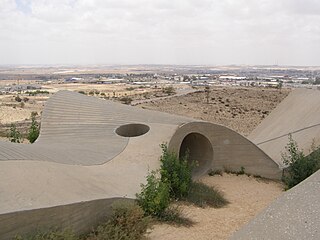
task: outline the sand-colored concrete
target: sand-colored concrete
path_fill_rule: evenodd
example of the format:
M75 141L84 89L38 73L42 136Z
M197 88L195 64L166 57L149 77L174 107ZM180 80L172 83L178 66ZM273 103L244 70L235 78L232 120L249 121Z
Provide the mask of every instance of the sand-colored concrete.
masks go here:
M320 191L320 170L304 181L285 193L265 210L232 237L233 240L244 239L300 239L320 239L320 233L319 229L320 223L320 203L319 199ZM252 133L249 138L281 165L282 164L281 153L285 151L285 147L288 142L288 134L291 133L293 138L304 151L308 153L313 141L317 147L320 142L320 90L298 89L290 94Z
M145 110L101 100L76 93L62 91L52 97L47 103L42 116L42 125L39 139L33 145L24 145L0 142L0 191L2 196L0 200L0 222L4 225L11 225L15 214L21 218L27 209L29 221L35 223L26 227L16 225L15 232L8 232L5 227L0 228L0 236L8 236L41 228L64 224L64 227L75 227L80 233L83 229L77 226L84 226L98 216L95 208L91 208L92 212L76 222L70 221L61 221L57 222L57 218L42 220L46 216L39 213L38 209L44 209L78 203L101 199L134 198L136 193L140 191L140 184L144 182L148 171L159 168L160 144L164 142L169 143L169 148L178 151L184 140L191 133L196 133L209 142L208 147L213 149L213 155L197 155L203 151L198 151L199 146L190 139L185 147L191 147L191 156L199 156L202 164L200 174L204 173L212 167L225 166L238 170L240 166L245 167L250 173L272 178L279 178L279 166L253 144L241 135L225 127L210 123L194 121L193 119ZM149 127L149 131L141 136L133 137L122 137L116 134L116 129L121 126L133 123L145 124ZM12 220L6 220L9 213ZM30 213L34 210L35 214Z
M281 166L282 163L281 153L285 151L285 147L289 141L287 135L291 133L293 138L306 153L310 150L313 140L317 147L320 145L320 90L304 89L296 89L289 94L287 98L278 105L268 116L248 137L253 142Z

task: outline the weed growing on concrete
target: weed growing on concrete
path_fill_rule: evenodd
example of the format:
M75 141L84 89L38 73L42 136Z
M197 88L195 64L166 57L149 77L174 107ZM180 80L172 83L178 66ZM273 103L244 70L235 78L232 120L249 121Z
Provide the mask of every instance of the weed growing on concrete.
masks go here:
M241 166L239 171L232 170L227 167L224 167L224 172L228 174L234 174L238 176L239 175L244 175L244 174L248 176L249 176L251 175L245 172L245 167Z
M287 189L289 189L296 185L311 175L315 172L320 169L320 147L316 148L313 143L313 145L311 148L311 155L305 156L303 152L299 148L297 142L294 141L291 134L289 136L289 142L285 148L285 152L282 154L282 158L283 162L287 167L287 168L284 172L282 180L286 185Z
M223 175L223 171L220 169L211 169L208 173L209 176L213 176L217 175L222 176Z

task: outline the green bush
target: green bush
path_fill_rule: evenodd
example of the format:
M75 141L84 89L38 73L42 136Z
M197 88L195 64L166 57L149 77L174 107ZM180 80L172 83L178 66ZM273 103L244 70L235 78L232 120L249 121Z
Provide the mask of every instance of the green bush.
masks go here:
M228 203L224 198L220 192L201 183L192 183L192 171L195 164L188 161L188 153L180 159L178 158L177 154L169 151L166 144L161 144L162 154L160 158L161 165L160 172L160 177L157 176L158 172L151 172L147 177L147 184L142 186L142 190L140 194L137 194L137 201L144 211L146 215L156 216L159 221L163 221L180 225L191 225L192 221L181 216L180 212L175 209L169 207L170 201L171 199L180 200L185 200L202 207L206 206L221 207Z
M49 92L45 90L44 91L40 90L35 90L37 91L26 91L26 94L29 94L29 96L35 96L39 94L49 94Z
M125 104L132 104L130 103L134 100L133 99L127 96L120 98L120 101Z
M22 100L18 94L15 98L15 101L19 102L23 101Z
M36 112L32 112L31 114L31 118L32 122L30 127L29 130L27 138L28 139L30 143L34 143L38 137L40 133L40 127L38 122L37 122L35 118L37 114Z
M143 239L150 224L150 218L144 216L143 210L137 205L131 202L127 202L123 203L120 202L113 205L113 214L110 220L103 224L98 227L86 240L119 240L117 239L126 240L134 240Z
M160 171L161 175L161 180L168 183L170 187L170 194L171 198L176 199L181 199L187 196L192 182L192 170L195 164L188 164L188 153L180 159L178 158L177 154L173 153L174 152L169 152L166 144L161 144L162 151L162 155L160 159L161 163L161 167Z
M175 94L176 92L174 88L175 87L169 86L164 88L163 87L162 92L166 94L171 95Z
M8 138L10 141L11 142L17 143L21 143L22 141L21 133L18 131L15 124L11 124L10 129L8 136Z
M203 207L208 206L212 207L219 208L227 204L228 204L228 202L224 197L221 192L200 182L193 182L190 189L189 193L186 199L187 201L196 205L196 206Z
M245 168L242 166L241 165L240 171L237 172L237 175L244 175L245 173Z
M296 185L311 175L315 172L320 169L320 152L319 148L312 147L312 153L306 157L304 154L299 148L297 143L293 139L291 133L289 136L289 142L285 148L285 153L282 154L282 158L283 162L287 167L283 176L282 180L286 185L288 190L289 189Z
M230 168L226 166L224 166L224 172L228 174L234 174L238 176L238 175L242 175L247 174L245 175L249 176L251 175L245 172L245 167L241 166L240 169L241 170L233 170Z
M141 185L142 189L140 193L136 195L138 203L147 215L155 216L157 217L161 216L166 209L169 205L170 201L169 185L167 181L163 181L157 176L157 172L152 171L147 177L147 183Z
M128 91L132 91L136 89L133 87L129 87L125 89Z

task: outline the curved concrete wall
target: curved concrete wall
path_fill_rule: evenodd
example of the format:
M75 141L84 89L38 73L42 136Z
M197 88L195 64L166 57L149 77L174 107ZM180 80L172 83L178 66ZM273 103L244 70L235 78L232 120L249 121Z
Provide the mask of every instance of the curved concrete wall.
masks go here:
M286 192L254 219L235 234L231 239L237 240L246 239L300 239L320 239L320 200L320 171L318 171L298 185ZM282 166L281 151L283 153L288 142L288 134L291 133L293 138L306 153L308 154L313 140L316 146L320 146L320 91L308 89L296 89L290 93L288 97L250 134L249 138L255 143L277 162Z
M36 143L28 145L0 142L0 221L1 225L0 232L1 239L9 239L17 233L23 233L37 229L37 224L23 226L23 219L29 219L33 222L41 223L41 228L75 226L76 230L81 232L86 230L85 226L91 226L90 213L98 222L106 213L99 215L95 206L96 201L103 199L103 204L109 205L108 199L135 198L135 194L140 191L140 184L145 182L145 178L148 172L159 168L160 164L159 159L161 152L160 143L169 143L169 149L179 152L191 146L193 158L201 158L201 166L196 173L197 177L203 174L211 168L221 168L226 167L237 171L243 166L247 172L271 178L279 178L280 171L277 164L247 139L228 128L210 123L196 121L192 119L163 113L150 111L89 97L76 93L62 91L50 98L46 105L43 113L40 136ZM65 207L71 205L70 216L79 214L77 208L81 209L87 206L86 217L81 219L69 218L68 214L60 214ZM123 137L116 133L120 126L126 130L128 123L139 128L123 132L140 136L132 137ZM48 220L46 214L48 210L52 214L56 213L58 217ZM147 126L142 132L139 124ZM11 220L15 218L20 219L15 223ZM101 211L109 211L106 206Z
M280 179L281 175L281 171L276 163L262 151L243 136L237 133L232 130L220 125L204 122L192 122L179 126L179 127L169 142L169 149L179 153L183 141L189 134L196 133L201 134L209 140L213 150L212 159L208 159L208 163L203 168L200 164L200 169L197 173L198 176L204 174L210 169L222 169L226 168L235 171L239 171L243 167L245 168L245 172L252 174L259 175L263 177L274 179ZM202 149L202 151L206 151L209 149Z
M112 204L116 201L123 201L122 197L121 199L103 199L71 204L46 208L36 209L2 214L0 218L0 233L1 239L8 239L12 240L17 233L22 236L26 236L39 231L47 232L50 227L65 229L67 225L71 229L80 234L84 234L89 232L103 220L109 217L112 211ZM129 202L129 199L125 200Z
M288 142L288 134L291 133L294 139L303 150L307 153L311 146L314 140L316 145L320 145L320 90L304 89L295 89L283 100L255 130L250 134L248 138L271 157L275 161L280 165L282 165L281 152L285 152L285 147Z

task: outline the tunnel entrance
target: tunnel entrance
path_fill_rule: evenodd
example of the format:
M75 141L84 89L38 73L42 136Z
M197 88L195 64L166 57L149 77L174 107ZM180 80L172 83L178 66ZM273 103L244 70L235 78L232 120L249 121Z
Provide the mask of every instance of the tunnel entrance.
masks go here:
M197 163L197 165L194 169L192 174L194 178L195 177L199 176L205 173L210 168L213 157L213 150L212 146L210 142L206 137L201 134L197 133L189 133L183 140L181 144L179 152L179 156L180 158L186 155L187 151L189 151L189 163L193 162L193 161Z

